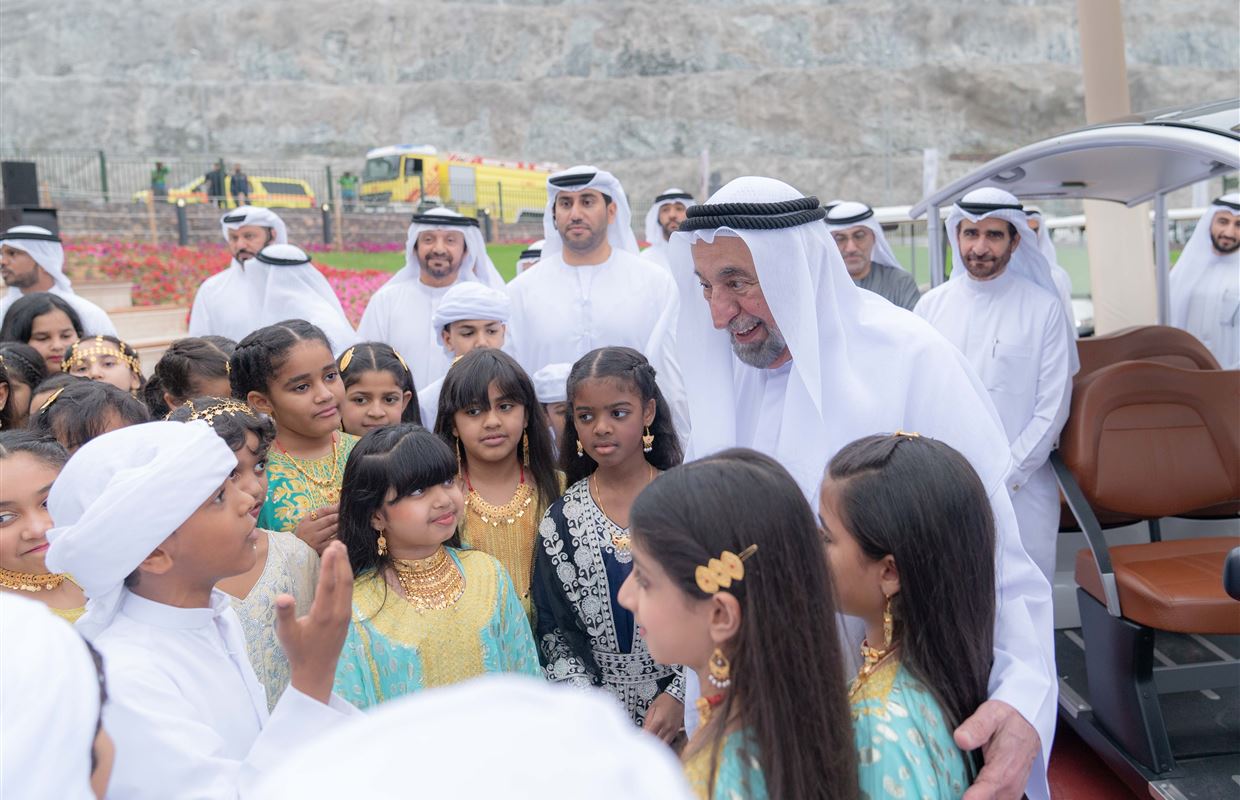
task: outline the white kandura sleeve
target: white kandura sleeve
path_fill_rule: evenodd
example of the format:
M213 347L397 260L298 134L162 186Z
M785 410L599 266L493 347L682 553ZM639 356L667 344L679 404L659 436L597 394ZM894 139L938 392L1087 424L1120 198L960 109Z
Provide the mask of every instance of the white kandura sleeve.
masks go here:
M1069 412L1072 383L1069 348L1075 348L1075 341L1068 339L1061 310L1057 308L1043 320L1040 333L1042 342L1033 413L1031 418L1011 444L1013 467L1008 481L1011 486L1023 486L1030 476L1045 463L1056 444Z

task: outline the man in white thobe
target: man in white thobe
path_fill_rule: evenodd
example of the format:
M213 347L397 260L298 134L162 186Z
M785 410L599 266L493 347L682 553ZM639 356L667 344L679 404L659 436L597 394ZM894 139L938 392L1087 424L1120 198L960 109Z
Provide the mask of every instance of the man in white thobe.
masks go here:
M1186 330L1204 343L1225 370L1240 369L1240 194L1234 193L1215 199L1199 222L1170 274L1171 324Z
M540 259L545 240L540 239L527 246L519 255L516 264L516 274L520 274L538 263Z
M894 304L911 311L920 297L920 291L913 277L896 258L871 207L863 203L851 201L839 201L828 210L825 222L840 251L849 274L856 285L885 298Z
M1025 210L1028 226L1037 236L1038 248L1050 265L1051 276L1064 309L1065 316L1072 323L1074 339L1078 336L1076 319L1072 301L1072 280L1068 272L1058 263L1057 252L1051 236L1051 231L1041 210L1037 206L1026 205Z
M477 220L448 209L439 208L414 215L407 236L405 265L371 297L358 328L359 335L365 341L376 341L388 344L405 357L418 390L445 376L450 363L432 323L432 316L449 288L459 282L478 281L493 288L502 289L505 283L489 258Z
M672 233L676 231L685 217L686 209L696 204L692 195L679 188L670 187L656 197L645 218L645 236L648 246L640 255L668 269L667 243Z
M579 166L548 176L548 203L544 215L545 244L538 264L515 278L507 287L513 304L507 348L529 374L550 363L573 362L597 347L629 346L644 354L656 370L658 383L673 411L677 430L683 440L689 432L683 385L674 350L680 294L668 270L638 255L636 239L631 229L629 205L619 181L611 174L591 166Z
M689 451L696 458L733 446L750 446L774 457L787 467L808 498L816 498L826 464L840 448L862 436L912 430L942 440L966 456L987 488L997 522L997 618L990 698L956 733L968 749L987 744L987 763L978 780L1002 797L1047 798L1046 766L1053 737L1057 697L1052 647L1052 611L1049 585L1022 548L1005 482L1011 461L996 410L963 356L921 319L854 285L824 224L819 202L774 179L749 177L732 180L705 204L692 209L671 241L672 268L683 295L678 342L694 424ZM859 647L862 634L855 622L843 625L852 645ZM745 211L721 215L711 208L722 204Z
M1048 580L1053 584L1060 513L1059 490L1049 459L1068 415L1072 380L1078 366L1072 328L1065 315L1047 263L1027 225L1024 211L1015 197L999 189L985 188L968 193L953 207L946 224L955 267L950 280L927 293L915 310L963 353L983 383L997 409L1011 448L1012 466L1006 480L1025 549Z
M292 319L302 319L319 327L327 337L333 354L337 356L358 342L358 336L348 319L337 296L325 277L313 265L309 256L298 247L288 244L274 244L264 247L255 258L245 261L242 284L248 297L257 299L255 314L249 323L256 329Z
M288 244L286 225L271 209L243 206L223 214L221 221L222 234L232 257L227 268L204 281L197 291L192 305L188 331L190 336L219 335L238 342L255 329L254 319L260 307L260 299L253 296L245 280L244 263L256 257L261 250L270 244Z
M202 557L202 520L193 535L181 530L192 516L217 505L244 515L249 495L228 489L237 457L205 422L156 422L127 427L98 437L81 448L56 479L47 502L55 526L49 533L48 566L75 575L89 601L76 627L102 653L109 695L102 720L116 744L116 760L107 797L132 799L179 797L233 798L293 750L357 711L330 693L336 662L347 630L351 597L351 577L344 548L338 542L325 552L314 604L308 616L295 620L290 596L276 598L279 636L292 666L292 682L268 715L266 695L247 658L244 634L228 595L212 587L223 562ZM192 560L178 534L196 536L198 560ZM199 601L204 580L210 597ZM234 539L230 545L239 551L244 543Z
M472 350L480 348L504 348L511 303L506 293L476 282L462 282L453 286L447 291L432 318L432 326L439 334L444 349L452 363ZM433 430L436 422L440 395L446 375L417 391L417 398L423 427Z
M60 296L77 312L85 335L117 335L117 330L105 311L95 304L73 292L70 279L64 273L65 257L61 238L47 229L38 226L22 225L11 228L0 235L0 274L9 290L0 300L0 321L11 304L23 295L40 292L47 292Z

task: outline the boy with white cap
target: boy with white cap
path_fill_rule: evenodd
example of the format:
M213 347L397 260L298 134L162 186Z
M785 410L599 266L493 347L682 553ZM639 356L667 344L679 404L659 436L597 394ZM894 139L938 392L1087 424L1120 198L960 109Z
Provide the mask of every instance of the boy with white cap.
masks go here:
M292 596L277 596L277 630L292 670L292 681L269 716L265 696L247 657L243 632L227 595L214 588L219 580L251 569L255 558L254 499L230 479L237 466L236 456L206 423L154 422L113 431L86 444L58 476L49 496L49 509L57 527L49 532L48 564L73 574L88 596L87 608L77 627L104 656L110 694L103 721L116 743L117 756L109 796L158 799L170 795L219 798L234 797L293 747L344 719L353 708L330 694L335 668L349 623L352 577L343 545L335 541L324 551L318 587L309 616L295 619Z
M446 293L432 315L432 326L452 362L476 348L504 348L511 303L506 293L477 282L464 282L453 285ZM418 391L418 401L423 425L429 429L434 429L440 393L444 380L443 376Z

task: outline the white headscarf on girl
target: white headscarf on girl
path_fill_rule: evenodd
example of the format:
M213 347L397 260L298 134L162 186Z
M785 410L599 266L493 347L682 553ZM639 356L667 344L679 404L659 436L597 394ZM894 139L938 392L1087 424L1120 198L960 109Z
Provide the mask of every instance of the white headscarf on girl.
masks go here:
M82 635L91 640L108 627L118 610L124 594L123 581L221 486L237 465L236 455L205 422L180 423L159 421L130 426L101 435L78 450L56 478L48 498L48 508L55 526L47 534L50 545L45 558L49 571L71 573L87 596L86 610L75 626Z

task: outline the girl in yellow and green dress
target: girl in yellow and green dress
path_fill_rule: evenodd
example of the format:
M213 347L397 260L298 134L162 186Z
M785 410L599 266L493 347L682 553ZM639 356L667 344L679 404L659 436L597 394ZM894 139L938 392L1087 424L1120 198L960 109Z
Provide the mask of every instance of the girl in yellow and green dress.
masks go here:
M631 572L619 591L619 602L631 611L657 663L679 663L697 673L703 690L696 709L701 723L681 754L687 778L698 800L737 800L857 798L857 776L832 588L811 509L790 474L771 458L748 449L732 449L669 470L646 487L631 506Z
M945 444L913 433L866 437L844 447L831 461L820 490L819 514L841 610L866 622L866 639L862 646L863 663L849 690L862 794L870 798L958 798L966 791L981 764L981 754L962 752L953 742L953 731L985 701L992 659L995 606L995 532L992 510L982 482L964 457Z
M273 419L277 432L267 461L268 494L258 520L259 528L292 532L320 553L337 533L339 502L345 464L358 438L342 431L340 409L346 394L325 333L304 320L291 320L256 330L238 343L230 360L230 380L233 396Z
M67 459L67 452L55 439L19 429L0 432L0 592L11 593L43 602L55 614L72 624L83 614L86 598L82 590L68 575L48 572L44 559L49 544L45 534L53 527L45 504L51 486Z
M458 359L449 370L440 391L435 431L457 451L466 497L459 531L463 546L480 550L498 559L510 575L527 616L532 619L531 584L538 527L545 510L561 496L561 481L556 472L549 428L529 377L511 356L497 349L479 348Z
M464 502L457 475L458 463L449 445L417 424L402 423L370 431L353 451L345 472L339 539L346 545L354 575L353 616L336 671L335 693L362 709L405 694L462 681L485 673L506 672L537 676L541 673L529 624L509 574L496 559L479 550L460 549L457 529Z

